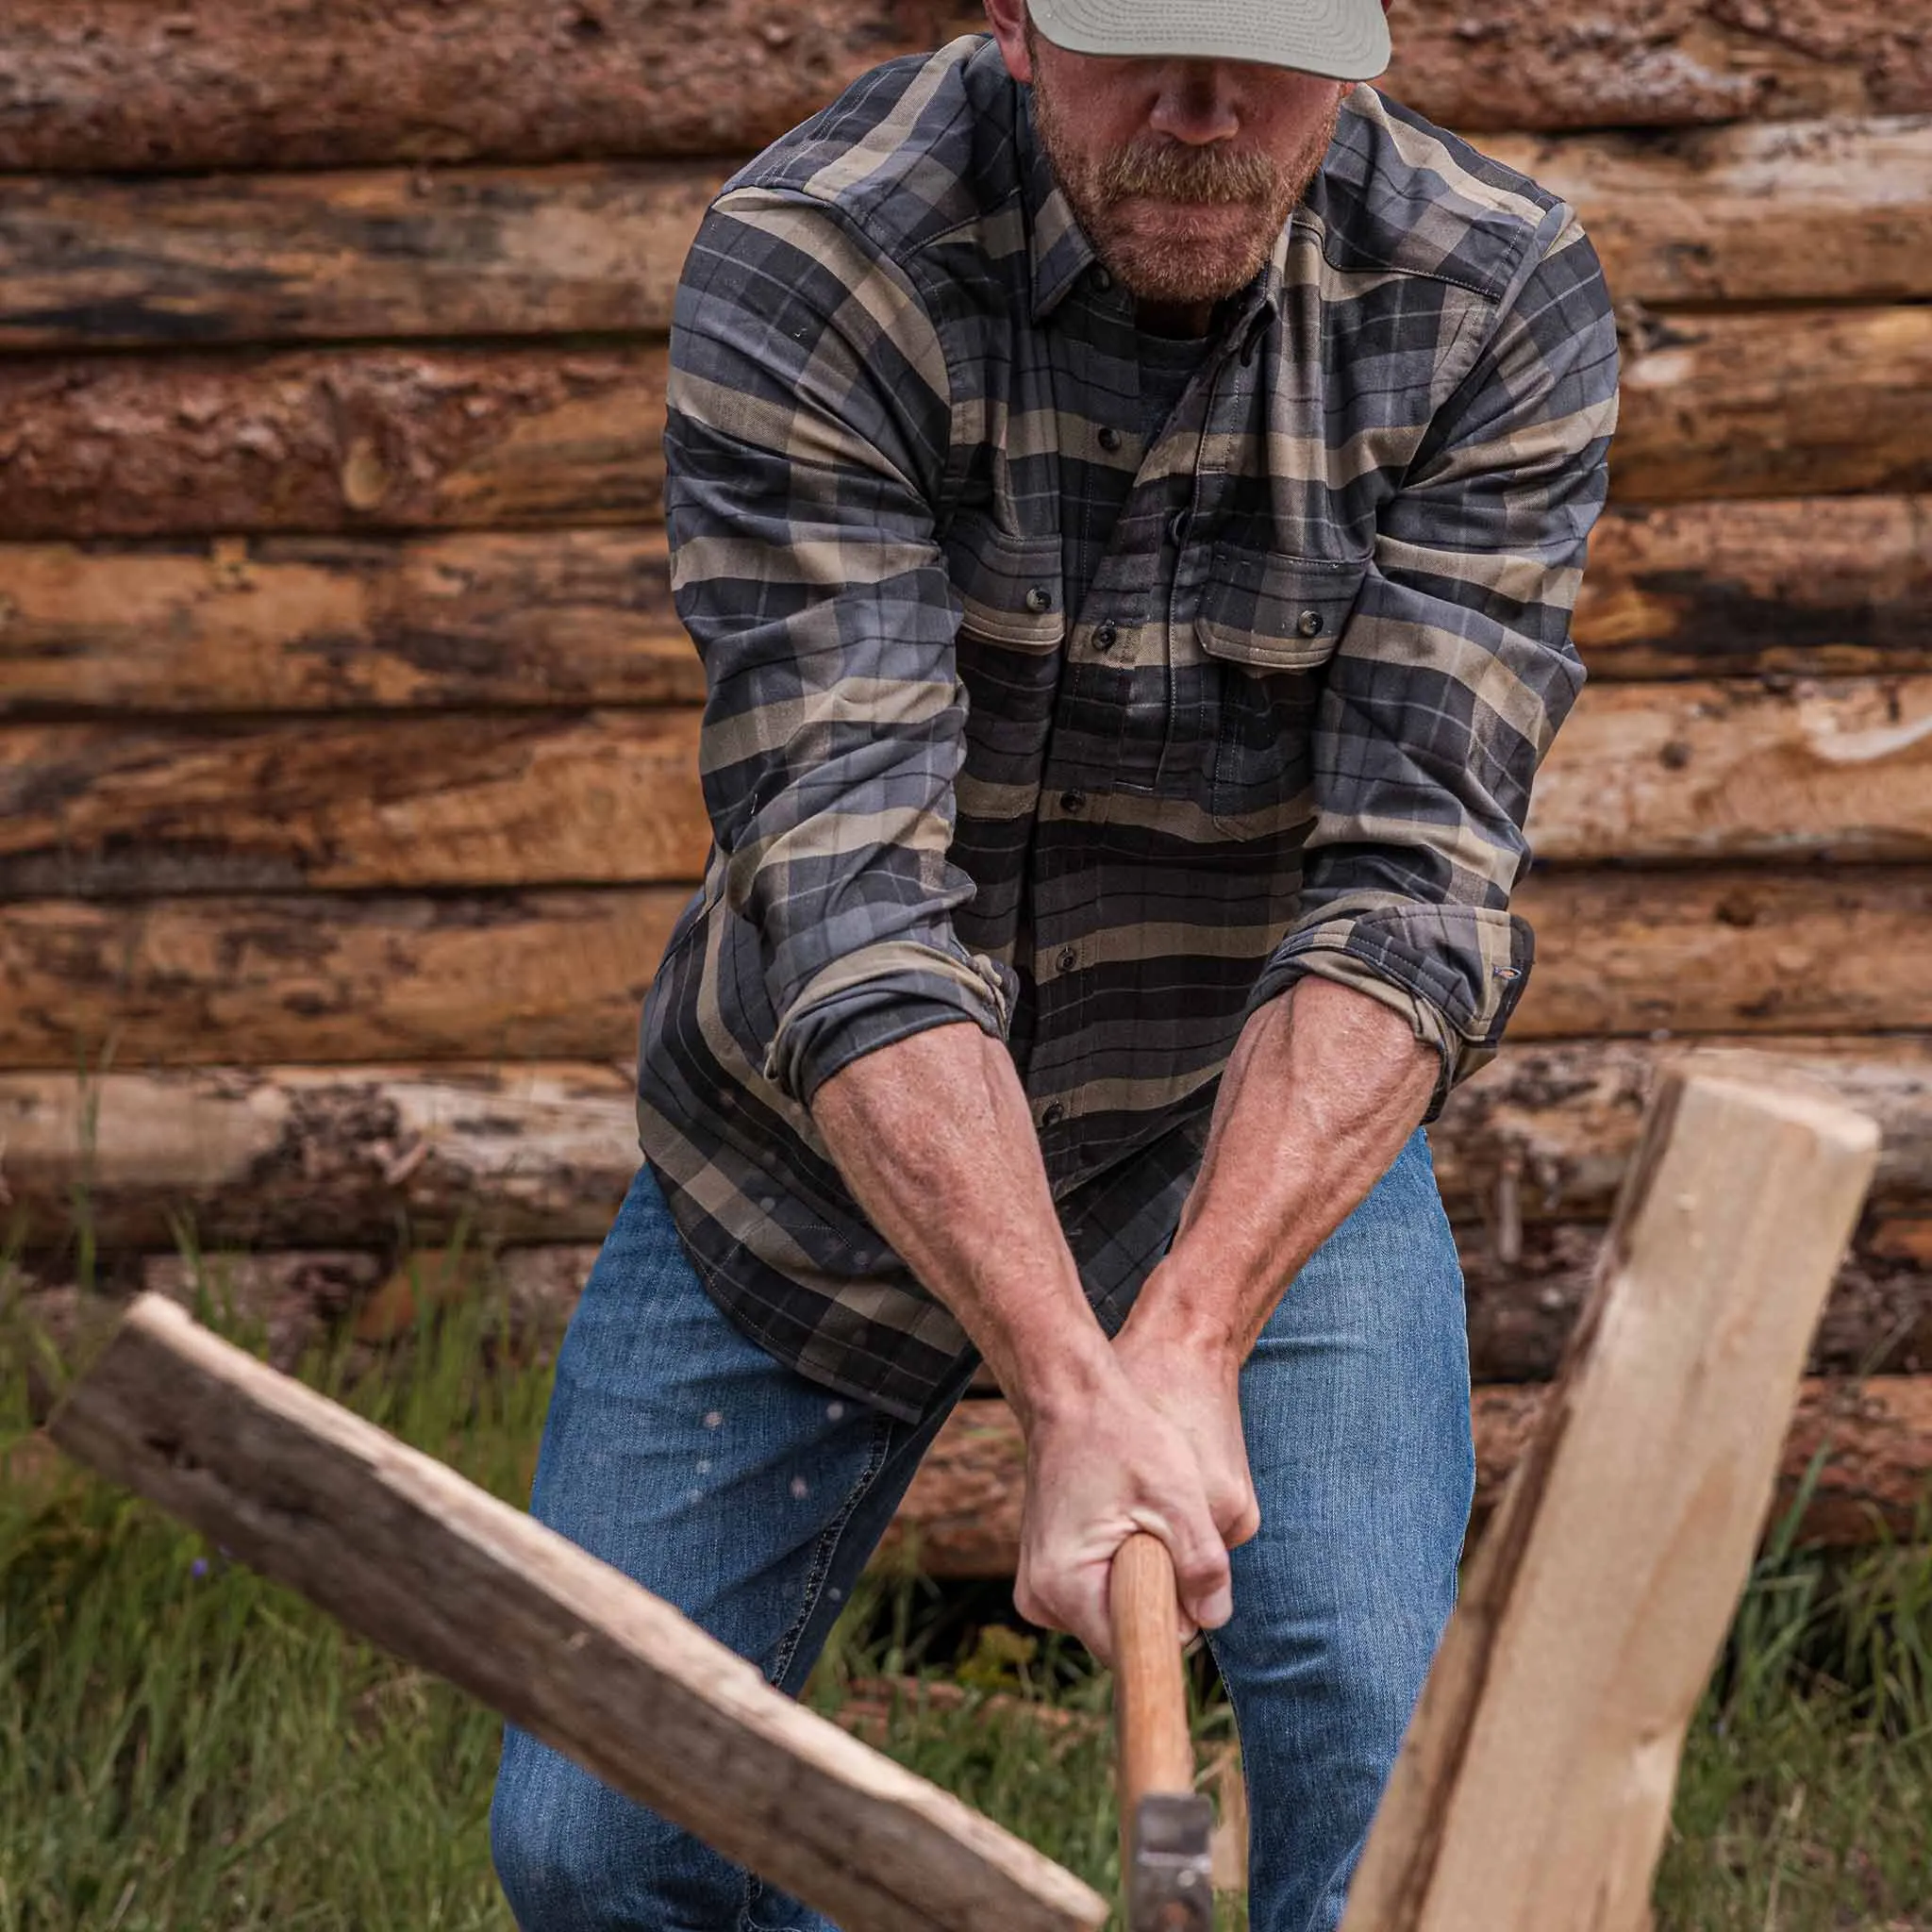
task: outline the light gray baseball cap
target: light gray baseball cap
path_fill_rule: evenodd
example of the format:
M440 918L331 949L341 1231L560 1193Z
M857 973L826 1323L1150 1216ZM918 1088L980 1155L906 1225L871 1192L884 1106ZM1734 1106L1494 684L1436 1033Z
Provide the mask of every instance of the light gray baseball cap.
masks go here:
M1076 53L1111 56L1216 58L1277 65L1337 79L1364 80L1379 75L1389 64L1391 44L1382 0L1029 0L1030 16L1039 32L1054 44Z

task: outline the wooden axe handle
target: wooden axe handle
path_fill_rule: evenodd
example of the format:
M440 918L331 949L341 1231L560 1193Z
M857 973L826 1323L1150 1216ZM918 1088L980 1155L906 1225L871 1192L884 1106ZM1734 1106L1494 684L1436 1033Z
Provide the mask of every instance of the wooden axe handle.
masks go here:
M1132 1842L1132 1824L1141 1797L1151 1792L1189 1793L1193 1788L1193 1752L1189 1725L1174 1568L1167 1547L1152 1534L1135 1533L1121 1547L1112 1565L1109 1591L1119 1753L1119 1799L1124 1845Z

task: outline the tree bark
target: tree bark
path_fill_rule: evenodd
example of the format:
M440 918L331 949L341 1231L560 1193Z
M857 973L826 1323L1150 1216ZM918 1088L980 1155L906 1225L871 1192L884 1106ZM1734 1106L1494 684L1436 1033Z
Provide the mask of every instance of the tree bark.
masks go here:
M0 538L47 540L631 522L661 516L664 351L640 346L347 348L87 356L0 362ZM1922 491L1932 485L1932 308L1894 307L1678 317L1641 331L1628 351L1612 485L1619 501L1656 504L1707 499Z
M142 0L14 0L0 26L0 168L104 171L304 168L475 158L524 161L602 156L737 154L754 151L808 115L873 64L984 26L983 13L948 0L549 0L534 7L479 0L458 10L417 0L358 11L351 30L323 0L207 0L161 13ZM1602 0L1585 20L1524 0L1498 0L1477 21L1428 0L1397 0L1391 16L1398 56L1386 86L1429 118L1463 128L1665 125L1830 113L1914 112L1932 108L1932 58L1908 8L1791 0L1748 9L1719 0Z
M682 885L576 889L19 901L0 910L0 1067L67 1069L111 1060L124 1070L196 1064L625 1058L634 1049L639 1005L691 889ZM1808 878L1764 871L1537 873L1515 899L1538 934L1539 960L1509 1036L1516 1042L1607 1036L1741 1034L1880 1033L1932 1028L1932 989L1921 955L1932 916L1932 868L1831 869Z
M411 537L223 539L165 548L50 544L0 545L0 716L402 708L518 708L701 701L702 665L672 606L664 532L655 527Z

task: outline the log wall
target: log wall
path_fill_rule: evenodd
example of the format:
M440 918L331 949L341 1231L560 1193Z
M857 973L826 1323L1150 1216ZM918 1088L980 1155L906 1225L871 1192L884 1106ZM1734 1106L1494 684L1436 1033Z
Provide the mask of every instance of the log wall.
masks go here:
M974 28L959 0L406 0L342 17L315 0L13 0L0 25L0 1231L38 1307L71 1316L77 1279L181 1287L183 1239L224 1252L281 1347L344 1319L368 1340L393 1331L428 1279L468 1292L476 1271L440 1258L452 1240L489 1253L532 1333L553 1333L635 1163L628 1076L639 1001L708 840L693 766L699 667L673 614L660 512L664 338L679 261L709 194L740 160L874 62ZM1932 1457L1932 28L1874 0L1594 0L1589 10L1396 0L1391 92L1575 201L1603 256L1624 327L1624 420L1574 630L1592 676L1535 800L1537 974L1501 1062L1458 1095L1433 1138L1466 1263L1486 1484L1505 1466L1573 1321L1657 1062L1689 1041L1798 1062L1885 1124L1880 1180L1815 1345L1790 1469L1840 1426L1811 1527L1837 1540L1905 1525ZM910 1511L932 1562L969 1573L1009 1561L1017 1466L1011 1424L989 1403L956 1424Z

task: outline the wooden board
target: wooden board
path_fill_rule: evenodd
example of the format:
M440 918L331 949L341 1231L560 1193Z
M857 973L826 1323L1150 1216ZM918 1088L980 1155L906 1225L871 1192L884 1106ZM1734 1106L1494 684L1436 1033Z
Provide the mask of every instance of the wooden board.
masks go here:
M0 544L0 715L511 706L696 701L704 694L700 662L672 607L662 528L644 527L343 538L232 537L195 544ZM1594 679L1932 672L1932 498L1868 496L1857 502L1792 498L1608 511L1597 526L1574 632Z
M49 1432L70 1453L134 1489L382 1646L447 1677L623 1791L858 1932L1093 1932L1107 1916L1106 1904L1084 1884L946 1792L897 1766L767 1684L761 1673L664 1603L545 1526L369 1423L222 1341L159 1296L142 1298L51 1419Z
M1865 496L1857 500L1791 498L1641 508L1613 506L1597 524L1573 629L1593 679L1766 675L1821 675L1932 669L1932 498ZM6 581L5 552L0 552L0 584Z
M428 346L80 356L0 361L0 539L10 540L626 523L660 515L664 354L658 345L442 348ZM1932 484L1932 307L1894 307L1675 317L1629 351L1611 489L1631 503L1925 489Z
M795 124L873 63L983 25L982 13L955 0L714 0L700 17L638 0L589 0L573 7L477 0L455 14L428 0L400 0L368 15L350 35L323 0L205 0L162 13L142 0L13 0L0 26L0 168L81 170L322 167L422 158L552 159L590 155L747 153ZM1907 10L1857 0L1830 8L1791 4L1748 11L1709 0L1598 0L1586 30L1529 0L1497 0L1477 22L1426 0L1395 0L1393 92L1437 121L1466 127L1664 125L1835 112L1911 112L1932 108L1932 61Z
M266 1247L385 1245L402 1230L432 1241L458 1224L494 1241L601 1241L637 1166L632 1074L625 1064L532 1062L526 1065L206 1067L158 1072L0 1072L0 1181L25 1239L42 1249L65 1239L79 1189L101 1245L159 1250L174 1246L177 1213L210 1245ZM1438 1177L1452 1212L1469 1224L1606 1220L1621 1182L1664 1042L1588 1041L1517 1045L1456 1094L1431 1134ZM1932 1213L1932 1035L1790 1039L1758 1055L1746 1039L1731 1042L1752 1064L1796 1065L1881 1123L1886 1133L1874 1205L1888 1217Z
M1794 1504L1821 1445L1826 1458L1802 1522L1802 1538L1826 1546L1854 1547L1890 1534L1908 1537L1916 1532L1915 1513L1932 1483L1932 1375L1875 1377L1862 1382L1810 1378L1803 1385L1780 1462L1773 1522ZM977 1396L958 1405L928 1454L880 1551L883 1566L906 1565L942 1578L998 1578L1014 1574L1024 1479L1024 1439L1004 1401ZM1474 1524L1486 1524L1534 1432L1551 1384L1475 1389L1472 1412L1478 1462Z
M491 712L225 724L26 725L0 735L0 894L27 894L689 879L701 874L710 836L697 780L697 712L681 709L536 713Z
M1684 1739L1748 1576L1774 1488L1807 1337L1873 1170L1878 1135L1873 1122L1798 1088L1740 1081L1691 1060L1665 1072L1612 1236L1605 1268L1558 1380L1471 1568L1372 1828L1342 1920L1343 1932L1516 1932L1585 1923L1607 1932L1645 1932Z
M408 537L217 539L206 543L105 547L59 543L0 546L0 716L298 710L361 708L540 707L702 700L702 665L672 606L664 532L651 527Z
M1932 307L1673 317L1642 331L1624 358L1621 415L1612 456L1612 491L1624 501L1674 502L1715 497L1801 495L1865 491L1923 491L1932 486Z
M81 179L55 175L14 179L0 225L0 350L668 330L676 276L706 206L731 171L727 163L609 162L533 169L470 168ZM1614 295L1625 303L1901 300L1932 296L1932 118L1895 118L1725 126L1690 136L1496 137L1483 147L1575 205L1602 255Z
M0 1067L70 1069L111 1057L121 1069L192 1064L623 1058L634 1049L639 1004L690 888L676 885L485 892L197 895L171 898L26 900L0 906ZM1932 1027L1932 985L1922 958L1932 922L1932 868L1832 868L1808 878L1775 870L1535 873L1516 899L1538 931L1539 962L1509 1035L1516 1043L1595 1035L1872 1033Z

